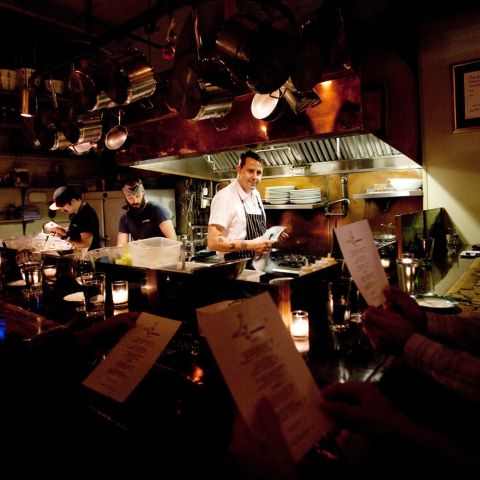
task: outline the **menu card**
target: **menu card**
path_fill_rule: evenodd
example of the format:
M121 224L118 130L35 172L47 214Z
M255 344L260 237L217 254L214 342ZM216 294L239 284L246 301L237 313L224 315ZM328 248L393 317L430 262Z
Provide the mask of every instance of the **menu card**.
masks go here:
M119 402L123 402L145 376L178 329L182 322L146 313L142 313L137 319L136 327L126 333L102 363L98 365L84 381L84 385L98 392Z
M377 306L381 305L384 300L383 290L388 286L388 280L385 273L368 221L364 219L360 221L345 225L334 230L346 264L355 283L368 305Z
M201 334L205 336L240 412L254 436L261 442L263 432L256 430L256 408L267 399L278 421L280 430L293 460L298 462L306 453L330 428L331 422L320 412L321 393L303 359L295 347L290 333L285 327L273 301L267 292L249 299L233 301L226 301L197 309L197 317Z

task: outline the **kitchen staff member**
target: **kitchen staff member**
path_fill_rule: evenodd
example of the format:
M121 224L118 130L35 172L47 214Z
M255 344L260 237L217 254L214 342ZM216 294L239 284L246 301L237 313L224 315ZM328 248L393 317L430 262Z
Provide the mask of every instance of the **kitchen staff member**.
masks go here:
M177 236L175 230L170 214L167 209L157 203L146 200L144 188L141 179L135 175L130 175L123 180L122 187L122 191L127 202L127 212L120 217L119 226L119 232L117 238L117 246L122 246L128 243L130 234L132 240L144 239L155 237L165 237L172 240L177 240Z
M237 179L226 187L216 193L211 204L208 231L208 249L217 251L218 256L224 256L225 260L244 258L251 258L255 255L264 255L270 252L274 242L261 237L266 231L266 216L257 187L261 180L263 169L262 159L258 154L252 151L247 151L241 155L239 163L236 167Z
M71 244L73 249L82 248L86 248L89 250L100 248L99 222L98 217L94 209L87 203L82 200L81 196L75 189L70 186L61 186L54 191L53 198L53 203L48 207L52 210L60 210L69 214L70 223L68 228L57 226L51 228L50 231L64 238Z

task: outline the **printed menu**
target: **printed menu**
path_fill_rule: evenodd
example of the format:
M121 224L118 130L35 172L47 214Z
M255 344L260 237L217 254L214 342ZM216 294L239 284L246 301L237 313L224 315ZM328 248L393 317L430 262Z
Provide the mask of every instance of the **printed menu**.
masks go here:
M137 319L136 327L126 333L102 363L98 365L84 381L84 385L98 392L119 402L123 402L145 376L178 329L181 322L143 312Z
M205 336L225 380L233 396L239 410L254 436L261 442L263 432L258 431L256 420L259 406L267 400L272 408L293 461L299 461L305 454L331 427L331 421L320 412L321 394L304 360L296 349L289 331L285 328L275 304L268 293L263 293L249 299L223 302L197 309L197 317L201 335Z
M368 221L364 219L360 221L345 225L334 230L346 264L355 283L368 305L374 306L378 306L382 304L384 300L383 289L388 286L388 280L385 273Z

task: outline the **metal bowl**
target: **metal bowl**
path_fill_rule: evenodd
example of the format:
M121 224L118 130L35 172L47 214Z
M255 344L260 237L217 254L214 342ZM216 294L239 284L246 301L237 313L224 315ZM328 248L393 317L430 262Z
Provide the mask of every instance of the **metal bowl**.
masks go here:
M237 278L244 269L248 259L239 259L237 260L231 260L217 263L201 268L194 269L191 274L206 280L233 280Z

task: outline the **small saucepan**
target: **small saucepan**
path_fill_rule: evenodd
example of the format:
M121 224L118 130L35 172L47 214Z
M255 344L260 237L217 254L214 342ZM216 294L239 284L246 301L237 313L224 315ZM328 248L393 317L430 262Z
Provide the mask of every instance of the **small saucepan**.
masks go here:
M122 112L120 109L118 116L118 125L114 126L107 133L104 142L106 147L110 150L127 150L130 146L132 142L132 136L130 131L123 125L121 125Z

